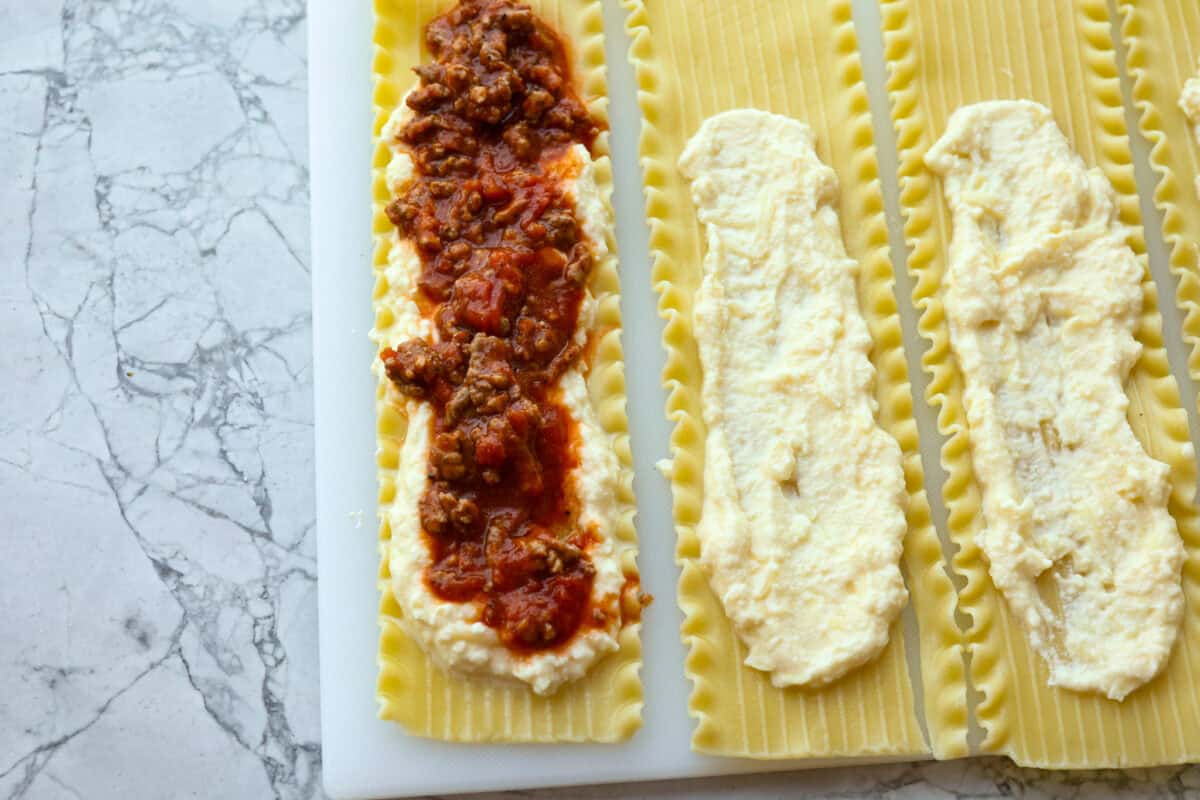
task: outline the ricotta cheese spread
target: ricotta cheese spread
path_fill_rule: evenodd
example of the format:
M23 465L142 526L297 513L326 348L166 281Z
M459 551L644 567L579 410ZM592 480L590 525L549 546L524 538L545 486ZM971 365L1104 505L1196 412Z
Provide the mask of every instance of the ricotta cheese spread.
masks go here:
M857 304L854 261L845 252L834 203L837 191L835 174L817 158L809 128L796 120L756 110L735 110L709 118L690 141L679 159L707 239L702 282L695 298L694 327L703 371L702 412L706 429L703 509L697 528L703 565L733 627L748 649L747 665L770 673L774 686L825 685L876 656L887 644L890 626L908 597L898 565L906 528L904 483L899 445L876 424L870 336Z
M620 601L625 579L614 541L620 510L617 501L620 473L617 456L591 402L581 359L560 377L562 401L575 421L579 439L578 462L567 478L579 501L579 526L594 532L594 541L587 551L594 570L590 607L604 612L605 625L583 625L567 643L552 649L516 653L504 645L494 629L481 621L478 603L445 602L430 589L424 577L432 558L416 509L426 485L433 412L430 402L401 394L388 384L388 401L403 405L409 423L400 456L395 498L384 511L390 526L389 564L392 577L391 589L402 610L401 625L442 667L461 672L526 683L539 695L551 694L564 684L582 677L595 662L617 649L621 624ZM393 347L414 336L436 340L436 327L421 315L417 302L421 260L412 242L396 233L385 269L397 321L387 329L371 331L378 348ZM574 175L565 191L573 198L584 235L589 239L597 264L608 255L605 232L611 225L611 215L596 182L594 163L585 147L575 144L563 154L565 174ZM386 174L392 196L400 196L414 172L413 161L396 137L412 112L403 100L382 131L383 140L394 143ZM594 323L596 300L586 289L575 338L583 346ZM387 380L378 358L373 367L378 378Z
M1186 81L1182 90L1179 102L1181 108L1193 126L1193 133L1198 147L1200 147L1200 74ZM1200 174L1195 178L1196 192L1200 195Z
M975 474L982 488L985 527L978 537L993 580L1049 669L1049 685L1102 693L1117 701L1156 675L1167 663L1184 609L1180 577L1184 549L1168 511L1168 467L1147 455L1127 422L1128 399L1122 386L1142 349L1133 336L1142 308L1142 266L1127 243L1130 231L1119 220L1114 191L1099 169L1088 169L1060 131L1046 107L1027 101L994 101L960 108L951 117L946 131L924 158L930 169L941 176L954 227L943 291L951 345L963 373L965 406Z

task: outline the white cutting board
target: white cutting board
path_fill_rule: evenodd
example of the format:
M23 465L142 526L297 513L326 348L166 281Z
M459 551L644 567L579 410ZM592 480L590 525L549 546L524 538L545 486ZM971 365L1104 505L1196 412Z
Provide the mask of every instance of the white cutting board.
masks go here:
M605 0L617 236L621 258L622 302L642 584L656 599L643 616L645 724L629 742L620 745L488 746L441 743L407 736L400 726L376 719L377 574L374 383L368 367L375 353L366 336L372 322L370 257L371 5L367 0L308 0L313 314L322 741L324 786L333 798L391 797L754 772L826 766L831 762L722 759L692 754L679 611L674 602L677 577L669 486L653 465L666 456L669 432L660 380L664 359L649 272L647 238L636 152L639 117L619 0ZM894 257L900 242L895 216L894 153L886 113L876 0L853 0L888 205ZM916 407L930 498L940 528L945 517L940 505L941 472L937 456L941 444L928 407L918 400ZM926 381L916 360L923 347L916 340L911 306L900 302L914 396L922 398ZM1155 275L1165 298L1174 298L1174 283L1168 280L1155 218L1147 237ZM1166 338L1177 376L1184 365L1177 334ZM1169 299L1164 309L1167 331L1178 331L1178 317ZM1195 394L1184 378L1184 407L1195 409ZM897 285L903 297L911 284L901 269ZM1142 187L1144 214L1150 194Z

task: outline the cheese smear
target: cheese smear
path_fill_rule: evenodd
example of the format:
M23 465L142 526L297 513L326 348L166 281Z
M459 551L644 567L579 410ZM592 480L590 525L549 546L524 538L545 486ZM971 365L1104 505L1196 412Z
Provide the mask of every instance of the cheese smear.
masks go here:
M982 489L985 526L978 538L994 582L1049 669L1049 684L1074 690L1100 692L1117 701L1155 676L1168 660L1184 607L1180 576L1184 550L1168 509L1168 467L1148 456L1126 420L1129 401L1122 386L1142 349L1133 336L1141 315L1143 268L1127 243L1130 230L1119 221L1113 188L1098 169L1088 169L1057 127L1047 107L1027 101L991 101L961 108L951 116L946 132L924 157L929 168L941 176L954 227L943 290L951 345L963 373L965 406L975 474Z
M482 622L477 604L442 601L430 590L423 576L431 561L429 545L421 528L417 508L426 486L433 408L427 401L406 397L389 385L387 400L403 405L409 423L399 459L395 499L380 511L388 519L391 535L388 554L392 591L403 612L401 626L441 666L455 671L528 684L536 694L550 695L564 684L582 677L596 661L619 648L621 594L626 580L614 543L620 512L617 500L621 470L610 437L604 429L589 396L582 360L561 375L562 402L575 421L580 441L577 466L567 474L568 485L580 500L579 526L593 529L596 540L587 551L595 569L590 607L606 612L607 626L582 626L567 643L550 650L514 654L500 640L495 630ZM384 331L372 330L371 337L380 348L396 346L417 335L432 341L437 332L430 320L423 318L416 302L421 261L412 243L396 233L385 272L394 302L396 322ZM611 214L596 182L594 163L585 147L574 145L562 156L578 164L563 171L575 175L565 190L574 200L581 229L592 245L597 265L609 255L605 231L611 227ZM403 100L380 134L391 144L392 156L385 173L392 196L401 195L413 174L414 162L396 137L412 113ZM583 346L594 321L596 301L585 289L575 340ZM372 365L378 378L385 380L379 358Z
M1200 74L1186 81L1180 95L1179 105L1193 126L1193 133L1198 147L1200 147ZM1196 192L1200 195L1200 174L1195 178Z
M835 174L817 158L808 126L791 119L757 110L735 110L709 118L690 141L679 159L707 239L702 281L695 299L694 328L703 370L702 409L706 430L703 513L697 526L702 564L747 652L746 665L769 672L774 686L825 685L876 656L887 644L890 626L908 598L898 565L906 528L904 483L899 445L876 424L870 335L858 308L855 284L857 264L846 255L834 203L837 191Z

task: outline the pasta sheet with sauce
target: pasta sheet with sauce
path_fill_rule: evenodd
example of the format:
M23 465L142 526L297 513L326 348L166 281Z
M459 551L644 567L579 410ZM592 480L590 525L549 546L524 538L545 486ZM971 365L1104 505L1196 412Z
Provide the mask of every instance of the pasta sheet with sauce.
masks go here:
M388 400L386 378L381 379L377 399L381 569L379 579L381 593L378 696L381 717L401 723L411 734L448 740L518 742L616 741L628 738L640 726L643 698L639 675L641 656L638 623L621 627L618 650L600 661L583 677L549 696L537 696L527 687L444 672L400 627L401 609L393 597L388 562L388 508L396 499L396 478L407 425L401 406ZM411 69L429 59L423 43L424 25L453 5L452 0L376 0L373 62L376 148L373 163L375 326L378 332L396 323L398 298L385 273L396 230L383 211L392 198L385 175L392 152L380 136L389 117L417 81ZM621 509L615 539L623 573L636 579L631 460L628 440L620 330L619 292L615 255L594 263L588 287L596 300L595 337L587 379L588 395L620 461L618 499ZM565 39L577 92L595 119L606 123L606 93L600 0L530 0L529 5ZM605 201L612 191L606 134L601 132L593 148L596 178ZM615 243L607 231L609 253L615 253Z

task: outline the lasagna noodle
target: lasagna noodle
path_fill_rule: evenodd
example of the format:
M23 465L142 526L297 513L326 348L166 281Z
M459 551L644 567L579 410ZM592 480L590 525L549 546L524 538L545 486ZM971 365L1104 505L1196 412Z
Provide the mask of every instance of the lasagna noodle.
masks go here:
M939 429L947 437L941 455L948 476L943 491L955 554L951 565L962 581L958 602L969 625L970 680L979 694L974 716L985 731L978 751L1007 754L1021 765L1056 768L1135 766L1193 761L1200 755L1200 677L1191 668L1200 664L1198 564L1200 533L1194 506L1195 472L1187 421L1165 354L1155 286L1147 269L1143 277L1144 308L1136 336L1144 349L1125 386L1130 398L1128 419L1148 455L1171 466L1170 508L1187 551L1183 580L1187 608L1183 627L1164 673L1119 703L1098 696L1047 687L1047 671L989 579L977 538L983 524L979 489L973 473L962 400L963 378L950 350L940 293L951 232L947 206L935 178L921 161L957 107L983 100L1025 98L1047 105L1074 148L1088 165L1100 167L1117 192L1122 222L1134 227L1131 245L1145 264L1137 195L1105 0L1022 0L1004 5L933 0L884 0L883 22L891 107L898 138L901 202L920 331L930 344L923 363L931 378L927 397L938 409Z
M1195 184L1200 175L1200 146L1193 137L1192 125L1178 105L1185 81L1196 76L1200 59L1200 4L1192 0L1122 0L1118 4L1122 19L1122 36L1126 49L1126 59L1140 130L1150 146L1149 161L1159 177L1153 200L1163 215L1163 233L1169 252L1169 267L1179 281L1175 300L1183 313L1183 337L1190 348L1189 371L1193 380L1200 380L1200 187Z
M548 697L539 697L525 687L446 673L402 631L397 621L402 612L390 592L387 550L389 535L386 511L395 496L395 479L406 422L399 406L384 401L386 385L380 382L377 395L377 431L381 561L379 584L381 590L378 698L381 718L400 722L412 734L454 741L551 742L582 741L616 741L628 738L640 725L643 700L639 674L641 659L638 624L626 625L620 632L620 649L592 667L586 676ZM453 0L375 0L374 61L375 150L373 161L374 304L376 329L383 330L395 322L395 301L383 273L396 230L383 212L390 198L384 172L392 154L379 135L389 116L416 81L411 67L430 59L422 41L424 24L453 5ZM597 300L597 342L588 379L589 395L621 461L620 499L622 511L615 542L626 575L635 576L636 539L633 524L632 466L626 417L616 258L612 256L594 266L589 288ZM568 52L579 94L596 118L606 120L606 93L600 0L527 0L532 9L571 42ZM595 146L597 178L606 197L611 194L611 171L603 133ZM608 241L610 251L615 254L615 241Z
M643 122L640 146L660 314L665 318L667 414L676 423L671 439L671 469L680 579L677 598L685 616L681 632L689 651L684 669L693 686L688 709L697 722L692 747L706 753L757 758L918 757L928 752L946 758L965 754L965 688L958 630L953 621L954 592L944 569L926 498L896 303L869 111L848 0L771 0L696 4L680 0L626 0ZM891 628L889 643L878 659L820 690L773 688L767 674L744 666L746 653L701 569L695 527L701 511L705 435L700 408L701 371L692 326L692 300L701 279L703 233L676 162L688 139L713 113L747 106L786 115L811 125L820 158L837 172L841 190L837 206L847 251L860 265L858 299L872 336L879 423L902 447L908 502L904 563L917 624L906 644L904 613ZM930 735L927 744L918 718L923 715ZM920 653L905 652L917 640Z

